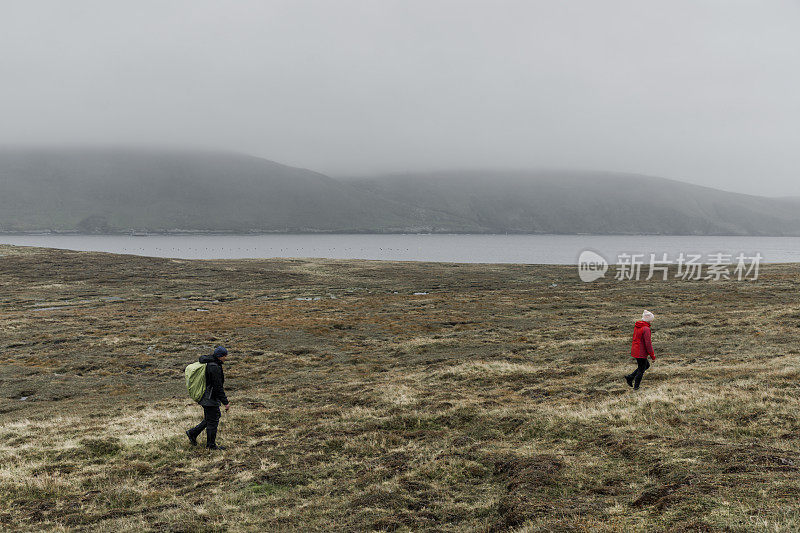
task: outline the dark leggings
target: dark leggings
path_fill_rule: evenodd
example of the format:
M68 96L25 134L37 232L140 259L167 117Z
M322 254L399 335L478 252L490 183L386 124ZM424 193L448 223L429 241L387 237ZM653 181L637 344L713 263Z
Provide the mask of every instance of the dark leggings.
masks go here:
M637 364L637 369L631 374L629 374L629 378L634 379L634 387L638 388L639 386L645 371L650 367L650 363L648 362L647 358L636 358Z
M207 446L212 446L216 445L216 436L219 422L221 415L220 407L211 407L203 406L204 414L203 421L190 431L195 440L203 430L206 430L207 442Z

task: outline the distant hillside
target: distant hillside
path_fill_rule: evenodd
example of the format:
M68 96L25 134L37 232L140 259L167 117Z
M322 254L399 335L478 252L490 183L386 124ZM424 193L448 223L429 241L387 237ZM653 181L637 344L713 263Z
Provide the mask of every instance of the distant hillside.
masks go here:
M184 230L218 232L278 231L293 232L404 232L678 234L800 235L800 199L771 199L725 192L665 179L624 174L552 171L518 172L453 172L388 176L340 181L318 173L241 154L143 149L39 149L0 149L0 231L78 231L86 233L114 233L132 229L155 231Z
M131 228L155 230L179 229L217 231L388 231L406 228L409 220L395 215L391 207L366 193L321 174L239 154L184 151L97 148L93 149L54 149L0 150L0 231L49 229L94 232L113 232Z
M732 193L661 178L628 174L595 172L542 171L515 172L471 171L397 175L347 180L360 189L403 203L420 211L434 224L437 215L466 219L479 232L562 233L712 235L800 235L800 199L775 199Z

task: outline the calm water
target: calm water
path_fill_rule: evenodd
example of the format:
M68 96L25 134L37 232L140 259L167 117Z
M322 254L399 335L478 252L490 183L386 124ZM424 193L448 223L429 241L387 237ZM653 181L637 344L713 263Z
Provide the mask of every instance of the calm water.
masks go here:
M700 253L706 255L717 253L754 255L759 252L766 262L800 262L800 237L694 237L672 236L582 236L536 235L305 235L272 234L231 236L209 235L185 236L104 236L72 235L0 236L0 243L164 257L195 259L306 257L455 262L575 264L582 250L593 249L615 264L620 253L657 254L658 259L666 252L669 259L675 259L679 253Z

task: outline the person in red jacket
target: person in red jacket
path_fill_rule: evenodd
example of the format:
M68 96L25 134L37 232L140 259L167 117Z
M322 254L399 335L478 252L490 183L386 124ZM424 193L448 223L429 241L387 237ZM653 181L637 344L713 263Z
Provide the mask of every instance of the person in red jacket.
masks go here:
M634 329L631 351L631 356L637 361L637 369L632 373L625 376L626 383L638 391L644 372L651 366L646 358L650 357L655 362L655 356L651 341L651 335L650 324L654 318L654 314L645 309L642 316L642 320L636 322Z

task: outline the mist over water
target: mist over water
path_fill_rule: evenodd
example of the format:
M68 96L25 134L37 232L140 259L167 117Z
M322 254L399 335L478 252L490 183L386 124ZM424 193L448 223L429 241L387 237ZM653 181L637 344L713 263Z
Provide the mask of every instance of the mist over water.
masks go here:
M751 257L760 252L764 262L773 263L800 262L800 237L696 236L609 236L587 235L480 235L420 234L395 235L377 234L268 234L264 235L119 236L91 235L54 235L0 236L0 243L8 244L186 259L297 258L361 259L376 260L484 263L551 264L576 264L581 251L590 249L603 255L609 262L616 263L619 254L643 254L647 263L652 252L659 261L665 253L673 261L680 253L709 255L720 253L735 256L741 252Z

